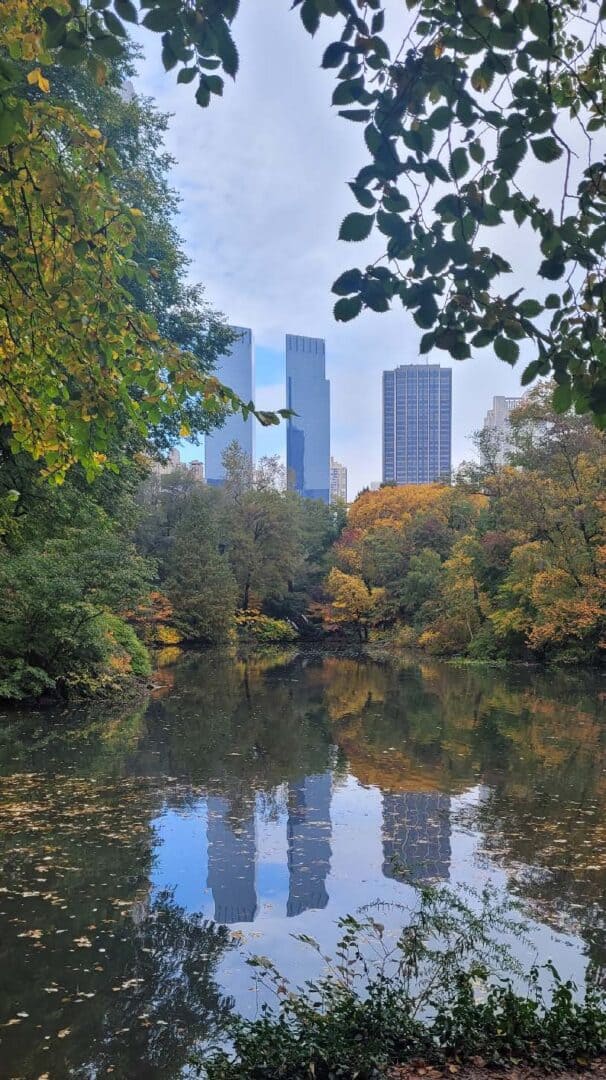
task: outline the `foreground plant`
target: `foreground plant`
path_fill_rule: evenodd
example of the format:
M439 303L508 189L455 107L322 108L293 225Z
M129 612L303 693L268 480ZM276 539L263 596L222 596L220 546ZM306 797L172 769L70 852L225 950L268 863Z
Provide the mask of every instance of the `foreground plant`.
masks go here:
M590 989L581 1001L574 983L562 980L552 964L533 965L525 976L502 940L524 934L517 913L487 893L466 900L447 889L421 891L418 906L407 913L407 924L394 941L389 940L382 924L371 917L341 919L342 932L334 960L323 957L327 967L323 977L294 991L270 961L258 956L249 962L260 972L260 982L278 996L277 1010L264 1006L259 1020L236 1019L231 1025L232 1051L223 1050L198 1063L198 1074L213 1080L230 1080L244 1076L288 1080L379 1077L389 1066L416 1059L438 1064L480 1057L489 1064L529 1062L551 1067L584 1062L606 1052L606 1003ZM320 952L317 942L303 935L298 938Z

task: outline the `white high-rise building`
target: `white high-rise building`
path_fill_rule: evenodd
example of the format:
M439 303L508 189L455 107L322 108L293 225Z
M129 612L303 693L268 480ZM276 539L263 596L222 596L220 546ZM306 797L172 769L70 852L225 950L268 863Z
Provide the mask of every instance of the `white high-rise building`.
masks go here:
M483 430L492 432L496 434L495 458L501 465L505 460L507 454L511 448L509 419L511 412L519 406L522 400L520 397L493 396L492 408L488 410L484 421Z
M334 503L338 501L347 503L347 468L336 460L331 455L330 462L330 502Z
M205 471L207 484L218 486L225 481L225 471L222 459L223 452L235 440L252 461L254 460L254 419L250 416L245 421L240 412L228 415L223 426L214 430L205 436ZM254 349L252 332L250 328L232 327L233 331L238 335L228 352L221 357L218 363L216 374L220 381L230 388L247 404L254 396Z

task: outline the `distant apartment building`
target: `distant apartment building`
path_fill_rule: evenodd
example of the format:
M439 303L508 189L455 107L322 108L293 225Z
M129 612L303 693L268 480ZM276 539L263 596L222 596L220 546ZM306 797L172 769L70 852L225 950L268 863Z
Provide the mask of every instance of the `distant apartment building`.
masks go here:
M254 461L254 421L250 415L246 421L239 412L228 415L223 425L205 436L205 470L207 484L218 486L224 482L225 472L222 458L224 452L234 440L250 458ZM227 352L218 361L216 376L245 402L252 400L254 395L254 360L252 332L250 328L231 327L238 336Z
M452 370L437 364L408 364L383 372L383 482L401 485L426 483L449 478L451 471L452 392Z
M335 460L331 455L330 462L330 503L340 502L347 503L347 468Z
M205 480L205 470L204 463L199 460L192 460L187 466L188 469L193 478L203 483Z
M494 456L497 463L503 464L511 448L510 435L511 431L509 420L511 412L519 406L523 399L519 397L493 396L492 408L488 410L484 421L483 430L495 434Z
M177 448L172 448L165 461L158 461L153 463L152 468L152 474L159 478L165 477L180 469L186 470L193 479L201 483L205 483L204 467L204 463L200 461L196 460L189 462L182 462L180 452Z
M297 414L288 419L287 434L287 471L289 487L305 497L330 502L330 384L325 375L325 343L322 339L286 334L286 377L287 407Z

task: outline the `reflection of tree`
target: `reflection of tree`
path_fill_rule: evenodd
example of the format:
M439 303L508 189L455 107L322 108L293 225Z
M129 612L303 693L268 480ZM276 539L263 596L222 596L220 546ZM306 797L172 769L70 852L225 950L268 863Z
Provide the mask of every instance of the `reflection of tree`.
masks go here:
M100 1076L111 1063L117 1076L161 1078L177 1076L196 1040L214 1034L229 1005L214 982L218 962L230 944L227 931L195 916L189 918L167 894L150 897L149 884L154 839L150 824L162 803L162 789L146 781L94 782L62 775L54 779L21 775L3 782L0 804L0 862L4 870L0 923L0 1025L16 1019L20 1021L2 1029L2 1075Z
M131 1077L167 1078L176 1076L186 1064L196 1043L214 1038L227 1017L233 1003L220 993L214 979L215 969L225 950L230 947L229 933L226 928L197 916L188 915L175 904L169 893L158 894L140 919L133 920L116 958L118 962L114 975L117 985L104 1016L94 1054L82 1071L82 1075L98 1075L111 1065L118 1076Z

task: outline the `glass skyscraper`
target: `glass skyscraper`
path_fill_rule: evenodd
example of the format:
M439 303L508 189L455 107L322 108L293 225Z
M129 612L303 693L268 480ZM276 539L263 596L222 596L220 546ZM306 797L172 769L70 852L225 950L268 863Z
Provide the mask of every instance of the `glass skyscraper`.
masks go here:
M240 413L229 414L222 427L205 436L205 469L207 483L216 486L222 484L225 478L225 472L222 460L223 452L233 441L237 442L245 453L254 461L254 422L251 416L245 421ZM254 365L253 340L251 328L231 327L239 335L227 353L219 359L216 372L217 378L234 391L245 402L252 401L254 394Z
M421 484L449 478L451 470L452 380L452 370L436 364L411 364L399 366L394 370L383 372L383 481L399 484Z
M288 420L287 437L287 469L289 486L305 497L329 502L330 492L330 384L325 375L325 342L321 339L286 334L286 372L287 406L297 414Z

